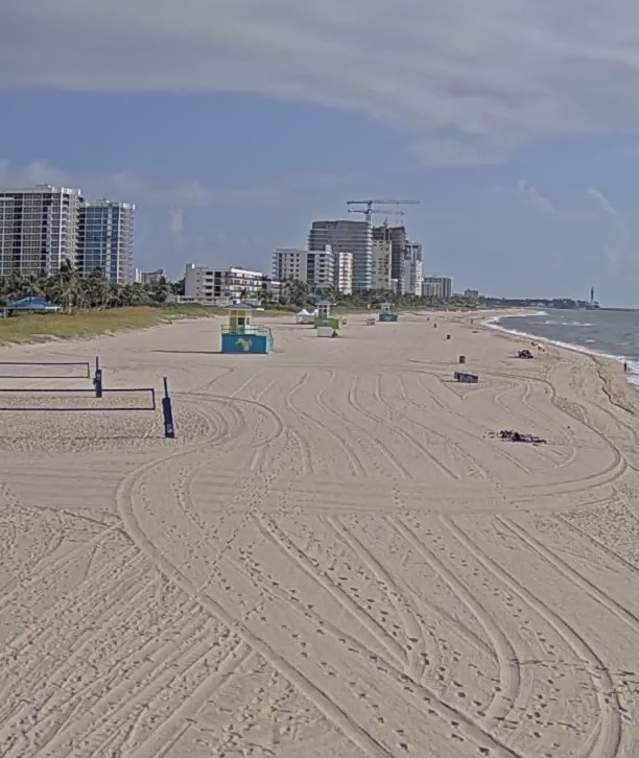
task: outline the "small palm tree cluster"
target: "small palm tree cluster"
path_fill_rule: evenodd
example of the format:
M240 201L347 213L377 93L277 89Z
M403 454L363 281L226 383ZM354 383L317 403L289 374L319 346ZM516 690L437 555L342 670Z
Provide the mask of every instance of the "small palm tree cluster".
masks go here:
M101 309L137 305L159 305L166 301L169 289L165 280L153 285L131 284L118 284L111 282L98 270L86 277L82 277L69 261L64 261L57 272L50 275L30 275L12 274L0 278L0 303L5 305L23 297L34 296L45 297L68 313L81 309Z

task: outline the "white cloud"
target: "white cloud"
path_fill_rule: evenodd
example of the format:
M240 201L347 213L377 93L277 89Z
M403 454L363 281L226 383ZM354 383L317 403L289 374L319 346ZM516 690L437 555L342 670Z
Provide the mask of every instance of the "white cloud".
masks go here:
M208 186L198 179L182 180L162 180L129 172L119 172L107 174L72 173L44 160L36 160L25 163L12 162L7 159L0 159L0 186L31 186L35 184L48 184L80 187L88 200L102 197L133 202L142 207L167 209L173 213L178 209L199 208L242 209L256 206L285 208L297 198L300 189L307 188L307 177L287 176L277 176L265 179L261 184L255 183L248 186ZM318 176L311 186L329 183L335 187L341 177L328 175Z
M551 201L525 179L520 179L517 183L517 188L520 195L528 206L537 210L547 213L553 213L555 209Z
M314 0L180 0L114 0L101 4L77 0L3 0L0 30L0 86L50 86L94 90L137 91L143 90L248 92L363 110L372 115L412 123L425 141L421 148L427 162L482 163L484 138L493 146L503 139L508 144L537 134L626 128L639 125L639 60L635 31L639 23L639 4L634 0L484 0L479 4L461 0ZM461 136L459 146L427 141L444 128Z
M619 213L604 193L594 188L589 188L586 193L587 197L591 199L603 213L615 218L619 218Z
M506 147L499 147L486 143L478 143L472 144L462 139L435 139L423 139L416 142L413 149L421 164L427 166L437 166L441 165L454 166L461 166L484 165L498 163L503 160L507 152Z
M44 160L35 160L22 164L17 164L5 159L0 159L0 185L16 187L22 187L40 184L66 185L69 181L69 175L61 169Z
M602 253L611 274L618 274L632 266L636 268L636 261L631 246L632 236L629 226L623 216L602 191L591 187L586 191L586 196L595 206L602 219L603 225Z
M179 208L170 210L169 215L169 229L172 235L179 236L184 232L184 214L183 209Z
M165 181L155 180L127 172L120 172L99 178L105 188L105 192L112 196L128 198L148 206L161 207L174 209L175 207L188 208L207 207L214 202L214 191L204 185L197 179L182 181Z

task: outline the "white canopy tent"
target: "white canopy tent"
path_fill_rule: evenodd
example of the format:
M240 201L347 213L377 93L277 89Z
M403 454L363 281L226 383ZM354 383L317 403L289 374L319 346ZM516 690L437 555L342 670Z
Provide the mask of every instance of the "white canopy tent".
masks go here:
M317 309L312 312L303 309L296 314L296 324L313 324L315 319L317 315Z

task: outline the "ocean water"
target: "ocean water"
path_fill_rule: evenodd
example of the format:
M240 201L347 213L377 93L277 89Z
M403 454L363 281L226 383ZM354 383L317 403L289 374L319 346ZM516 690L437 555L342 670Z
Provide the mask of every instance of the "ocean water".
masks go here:
M550 309L520 316L494 317L488 320L490 326L527 337L543 339L565 347L608 357L627 362L629 369L628 380L639 386L639 310L559 310Z

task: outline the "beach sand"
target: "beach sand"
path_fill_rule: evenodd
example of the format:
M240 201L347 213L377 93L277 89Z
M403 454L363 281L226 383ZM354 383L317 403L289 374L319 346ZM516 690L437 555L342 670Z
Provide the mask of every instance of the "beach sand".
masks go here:
M307 758L414 756L418 758L589 758L639 756L639 394L627 385L617 364L552 347L527 362L513 356L531 343L480 327L480 314L403 314L399 323L365 326L365 315L352 315L340 339L320 339L288 317L272 320L276 351L270 356L218 355L220 320L182 323L83 342L61 342L0 350L1 361L102 361L106 387L156 387L166 375L172 388L178 440L164 440L159 412L0 412L0 754L5 758L184 758L264 756ZM96 403L89 394L50 397L0 392L1 405L51 403L60 408ZM88 379L1 379L0 387L91 387ZM537 434L547 445L507 443L490 435L504 428ZM481 380L476 386L452 382L460 353ZM104 404L126 407L148 401L148 394L105 397Z

